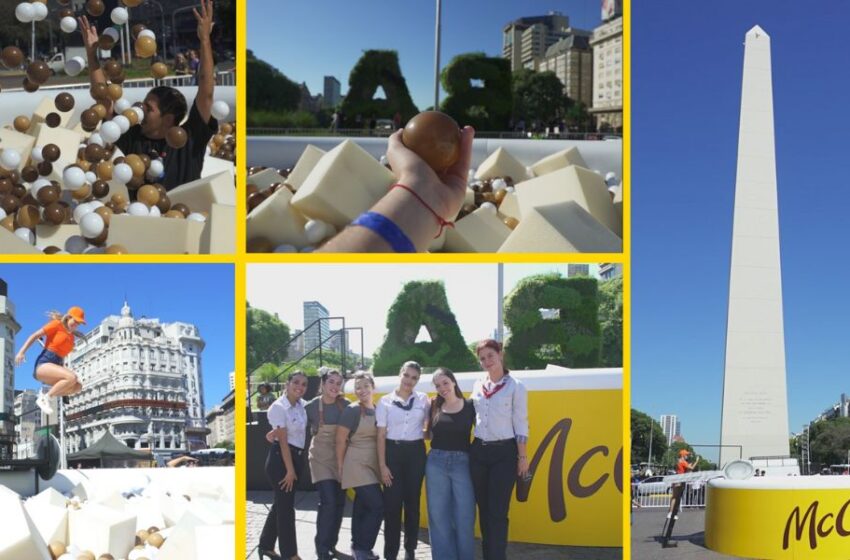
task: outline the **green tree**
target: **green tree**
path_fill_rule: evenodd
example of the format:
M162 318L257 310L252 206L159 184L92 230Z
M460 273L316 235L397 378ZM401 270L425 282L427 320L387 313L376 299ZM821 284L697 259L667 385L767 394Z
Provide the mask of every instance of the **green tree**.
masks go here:
M569 100L564 118L566 124L571 127L581 130L591 130L594 128L593 123L593 117L589 112L587 106L582 102L573 102Z
M249 374L256 368L267 361L275 353L274 360L280 364L286 357L286 349L290 339L290 328L276 316L262 310L253 308L249 305L247 311L246 337L247 347L247 370Z
M275 112L295 111L298 107L301 96L299 85L288 78L278 70L266 62L254 56L252 51L248 49L246 61L247 84L246 91L246 101L249 114L253 110L263 110Z
M646 414L635 409L631 409L631 460L633 464L645 462L650 454L653 465L663 461L668 448L666 437L660 424ZM651 455L649 452L650 438L652 442L652 448Z
M513 84L514 107L516 112L513 119L524 118L528 124L533 121L538 121L542 126L552 121L560 121L564 116L565 110L570 103L563 90L564 86L553 71L538 72L524 70L515 74Z
M226 449L231 451L235 451L235 447L234 442L233 442L229 440L225 440L218 443L213 447L215 448L219 448Z
M848 463L848 450L850 450L850 418L843 418L839 417L814 423L810 429L810 452L812 463L823 466Z
M602 336L601 347L601 366L606 367L622 367L623 330L622 317L623 310L622 285L622 276L599 282L599 318Z

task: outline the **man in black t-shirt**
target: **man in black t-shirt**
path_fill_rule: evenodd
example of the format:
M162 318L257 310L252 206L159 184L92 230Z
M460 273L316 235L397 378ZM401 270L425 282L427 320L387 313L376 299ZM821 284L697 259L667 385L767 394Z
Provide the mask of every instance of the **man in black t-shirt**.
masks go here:
M207 144L218 129L218 123L211 113L215 80L210 36L213 26L213 0L200 0L200 14L197 9L193 11L198 23L197 31L200 42L200 64L197 75L198 86L196 96L185 123L181 124L187 113L187 103L185 97L175 88L164 86L155 87L146 96L143 103L144 118L142 122L132 127L116 141L115 145L125 153L156 155L162 159L164 170L163 176L155 180L168 190L200 178ZM91 84L106 83L107 79L97 57L98 41L97 30L82 16L80 25L87 52ZM188 140L182 148L173 148L166 143L166 134L172 127L180 125L186 132ZM112 101L99 101L107 107L108 118L115 116Z

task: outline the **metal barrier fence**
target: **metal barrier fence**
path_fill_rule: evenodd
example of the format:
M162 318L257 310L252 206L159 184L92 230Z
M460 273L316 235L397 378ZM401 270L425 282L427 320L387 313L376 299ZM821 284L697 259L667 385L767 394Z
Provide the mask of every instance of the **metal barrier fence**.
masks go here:
M122 87L127 88L145 88L149 89L158 86L187 87L196 85L194 76L190 75L184 76L167 76L161 79L147 78L128 79L122 83ZM79 82L81 83L49 85L40 87L38 91L55 91L82 90L91 88L89 82ZM216 86L236 86L235 74L235 70L231 70L216 73ZM24 91L23 88L11 88L3 90L9 92Z
M659 481L646 484L636 483L632 484L632 506L643 508L669 508L671 499L671 485ZM703 480L698 482L687 483L682 498L681 508L696 508L705 506L706 484Z
M250 136L315 136L322 137L326 136L359 137L386 137L392 134L395 130L385 129L341 129L333 130L325 128L283 127L253 127L249 126L246 133ZM532 134L515 131L475 131L476 138L500 139L583 140L595 140L622 139L621 135L617 134L590 132L573 132Z

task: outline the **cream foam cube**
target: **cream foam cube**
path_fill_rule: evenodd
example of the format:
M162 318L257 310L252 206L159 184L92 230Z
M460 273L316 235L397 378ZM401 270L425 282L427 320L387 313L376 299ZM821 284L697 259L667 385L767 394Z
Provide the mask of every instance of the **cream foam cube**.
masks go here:
M227 254L235 252L235 207L232 206L214 203L211 208L209 216L205 224L200 244L200 252L206 254Z
M602 177L593 172L578 166L570 166L518 184L515 187L523 220L531 208L574 200L600 222L619 236L618 223L613 204L605 183Z
M615 192L613 200L613 204L618 218L619 228L620 233L622 233L623 227L623 186L621 182Z
M515 192L507 192L498 208L500 214L505 217L511 217L520 220L521 218L519 200Z
M125 512L136 516L136 531L143 530L147 530L149 527L166 528L166 522L156 500L144 498L134 497L126 501Z
M33 113L31 119L31 125L27 132L34 134L36 128L39 124L44 123L48 114L55 112L60 116L60 123L58 127L66 128L68 125L74 112L73 110L65 112L59 111L55 105L55 98L47 94L39 103ZM80 133L82 129L80 125Z
M31 151L34 146L36 141L35 137L29 134L21 133L13 129L0 128L0 148L9 148L18 151L21 156L21 161L17 168L18 172L26 165L30 158Z
M66 243L68 239L74 236L81 236L80 226L76 224L68 224L54 225L38 224L35 231L36 237L36 244L43 247L54 246L58 247L63 250L66 250Z
M236 202L235 195L235 188L232 174L225 172L220 172L214 175L196 180L177 187L167 192L172 205L179 203L187 205L192 212L210 212L213 203L235 206Z
M574 200L533 208L527 213L500 248L499 252L515 253L532 252L574 253L579 252L606 253L622 251L622 243L620 239L599 222Z
M287 178L285 182L293 187L297 191L318 162L326 152L311 144L308 144Z
M0 509L3 513L3 521L0 525L0 560L51 560L51 556L41 535L18 497L8 493L0 493Z
M210 526L200 526L195 528L194 534L196 558L202 559L211 558L232 558L235 554L235 532L222 527Z
M59 541L67 545L68 543L68 511L65 505L55 505L47 501L38 501L34 499L29 499L24 504L26 511L45 543L49 543L55 541Z
M32 245L23 240L7 230L7 229L0 227L0 254L41 254L42 252Z
M96 504L84 504L80 510L69 510L69 543L83 550L90 550L99 555L107 552L118 558L126 557L132 548L135 539L136 523L135 515L122 512Z
M572 147L560 151L539 160L531 166L534 176L538 177L565 167L572 165L588 168L577 147Z
M511 177L516 184L529 178L528 173L525 166L505 149L500 147L483 161L479 166L475 174L475 179L487 179L499 177Z
M362 148L350 140L346 140L322 156L292 199L292 205L299 210L307 217L321 220L332 224L338 229L342 229L358 216L373 206L386 192L395 179L391 172L383 166Z
M50 505L63 508L67 505L68 499L53 488L47 488L35 496L34 496L27 500L26 504L37 503Z
M512 231L502 221L495 212L483 208L479 208L456 222L454 228L447 228L444 249L450 252L496 252Z
M45 123L41 123L34 126L33 133L36 137L35 145L43 147L48 144L53 144L57 145L60 151L59 159L53 163L54 169L60 172L67 166L76 162L78 150L83 137L79 132L64 128L50 128Z
M246 226L246 236L249 240L258 237L267 237L273 245L290 244L300 249L308 245L304 230L306 220L299 210L292 205L293 194L286 188L282 188L266 199L248 215Z
M185 219L173 218L162 218L142 216L134 216L126 214L116 214L111 217L107 245L122 244L131 254L198 254L205 223Z
M172 495L170 496L162 495L152 498L155 502L164 519L167 526L170 527L175 526L182 518L186 512L190 502L181 495Z
M235 164L231 161L216 157L207 155L205 156L200 177L203 178L215 175L222 172L228 172L232 180L235 180Z
M197 511L186 511L171 531L161 548L157 560L182 560L203 558L197 554L195 533L196 527L211 526L220 531L233 533L233 526L223 525L219 523L209 523L212 519L207 515L199 515Z
M286 179L278 173L276 169L268 168L248 176L246 184L252 184L258 187L258 190L264 190L276 183L285 183Z

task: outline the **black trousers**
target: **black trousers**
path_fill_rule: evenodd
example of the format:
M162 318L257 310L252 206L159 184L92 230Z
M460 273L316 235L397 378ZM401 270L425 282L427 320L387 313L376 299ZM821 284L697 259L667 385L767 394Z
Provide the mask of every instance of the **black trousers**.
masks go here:
M506 553L508 534L508 513L516 479L518 451L516 442L512 440L493 445L486 444L477 438L473 443L470 453L470 468L476 502L478 507L479 519L482 537L483 560L507 560Z
M409 552L414 552L417 546L420 517L420 498L425 471L426 457L424 441L398 442L386 440L386 460L393 477L392 485L384 488L384 557L389 560L395 560L399 554L402 519L402 511L404 518L404 549Z
M265 466L265 471L270 484L274 491L274 501L266 520L259 541L259 549L273 552L277 539L281 556L288 558L298 554L297 547L295 516L295 484L291 491L286 492L280 489L280 481L286 476L286 469L281 453L279 445L275 443L270 447ZM304 457L304 450L290 445L289 447L296 473L300 472Z

